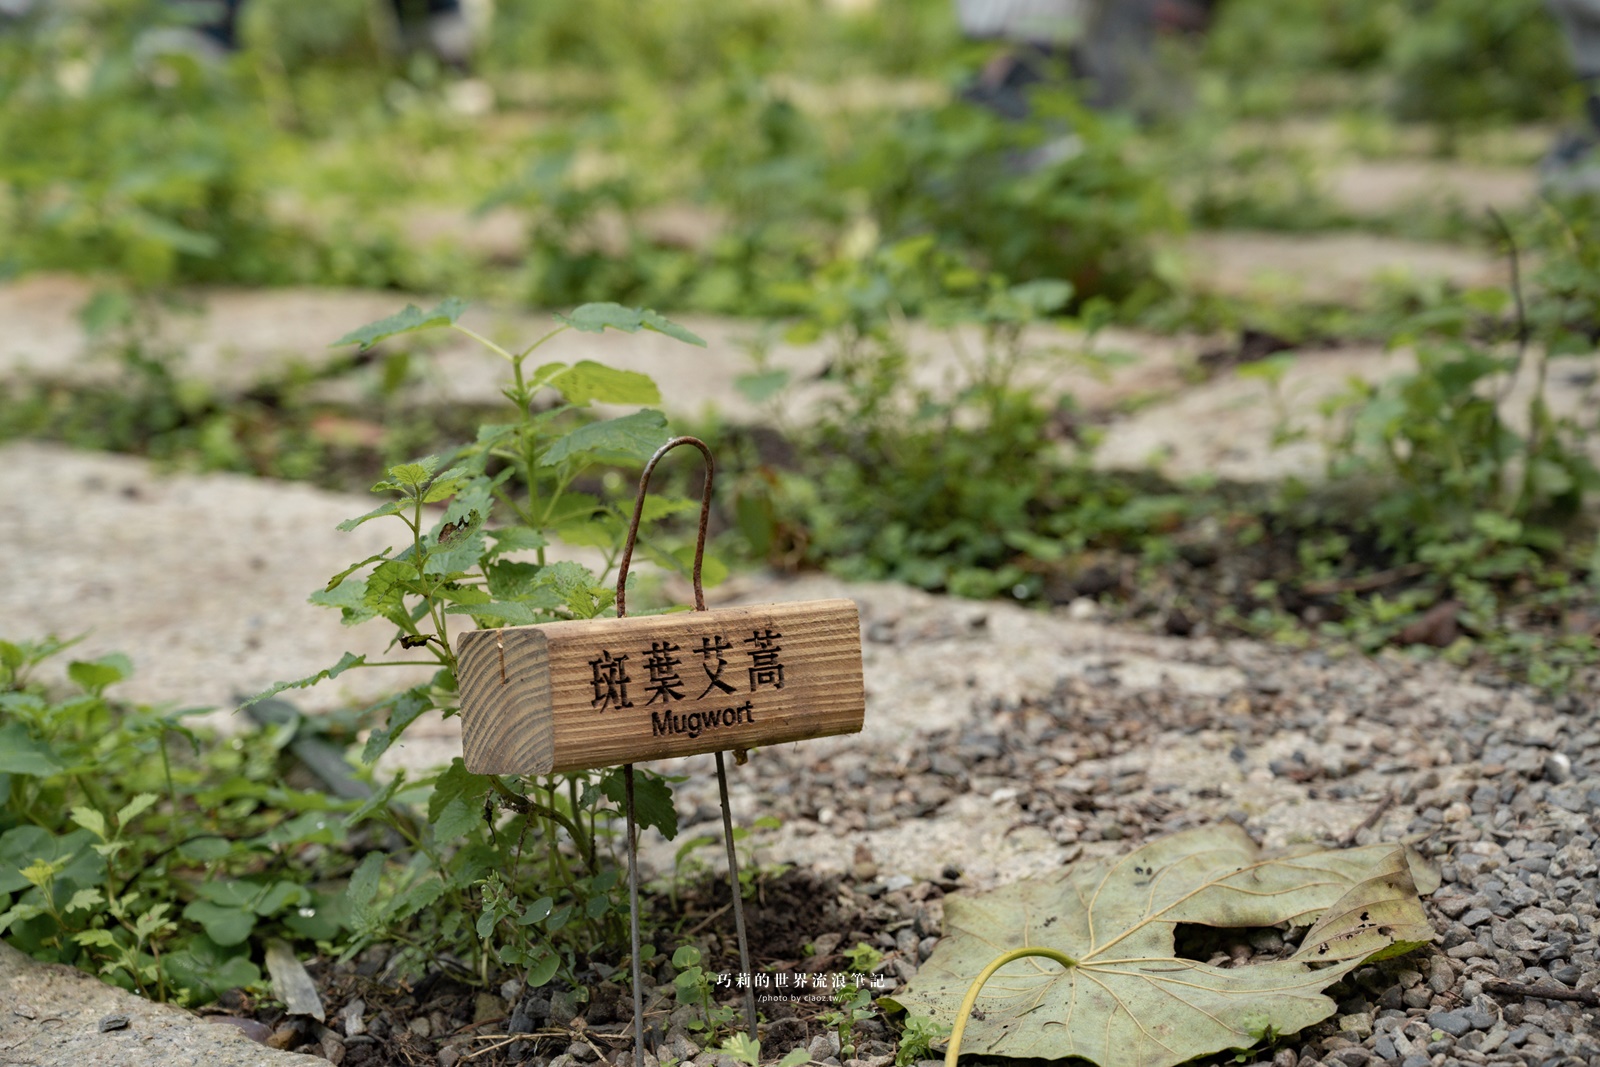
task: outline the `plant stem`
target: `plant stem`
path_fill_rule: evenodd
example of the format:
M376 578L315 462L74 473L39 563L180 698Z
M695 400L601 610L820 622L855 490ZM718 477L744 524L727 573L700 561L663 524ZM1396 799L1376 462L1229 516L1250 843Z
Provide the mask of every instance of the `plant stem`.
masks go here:
M581 837L581 833L570 819L560 813L509 788L500 777L491 775L490 778L491 786L513 810L523 814L536 814L553 820L577 840Z
M1078 961L1056 950L1042 947L1024 947L1009 951L996 958L982 970L970 986L962 1002L950 1038L945 1059L945 1067L956 1067L961 1043L965 1028L978 996L986 982L1002 967L1019 959L1030 957L1043 957L1052 959L1070 969L1079 965Z
M452 328L484 345L520 369L520 360L505 349L472 330L457 323L451 323Z

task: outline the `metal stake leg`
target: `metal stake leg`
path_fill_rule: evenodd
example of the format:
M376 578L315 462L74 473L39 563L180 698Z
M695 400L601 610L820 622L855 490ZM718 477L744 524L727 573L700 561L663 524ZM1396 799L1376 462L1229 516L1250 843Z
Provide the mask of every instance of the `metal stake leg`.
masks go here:
M631 969L633 993L633 1015L635 1035L635 1048L634 1067L645 1067L643 987L641 973L641 948L636 827L633 764L625 764L623 768L625 788L625 805L630 907Z
M745 986L745 1013L749 1037L753 1040L757 1039L757 1015L753 987L753 979L743 909L738 863L734 841L728 787L723 752L717 751L715 756L733 907L742 973L748 980Z

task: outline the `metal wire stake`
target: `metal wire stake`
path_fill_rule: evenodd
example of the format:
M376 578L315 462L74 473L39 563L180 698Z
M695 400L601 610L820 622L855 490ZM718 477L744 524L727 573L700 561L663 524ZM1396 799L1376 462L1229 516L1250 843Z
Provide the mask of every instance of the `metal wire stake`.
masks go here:
M757 1016L743 908L738 863L734 841L725 763L722 752L718 751L715 755L720 798L737 939L743 975L748 979L744 992L746 1018L750 1039L757 1039Z
M623 553L620 557L615 599L618 619L626 616L626 583L650 480L656 465L670 450L690 444L701 452L706 464L692 575L696 611L707 611L702 580L703 557L707 535L715 467L711 451L703 441L686 435L668 441L651 457L642 474ZM745 1011L750 1038L757 1038L757 1017L736 852L733 839L731 812L723 753L715 754L733 906L742 973L746 976ZM639 955L640 951L633 793L632 764L625 765L626 800L628 824L631 923L637 1067L643 1067L643 1013ZM745 763L744 750L736 751L736 762Z
M631 969L634 1007L635 1051L634 1067L644 1067L643 990L641 972L641 948L636 827L633 764L624 764L623 769L624 779L630 911Z

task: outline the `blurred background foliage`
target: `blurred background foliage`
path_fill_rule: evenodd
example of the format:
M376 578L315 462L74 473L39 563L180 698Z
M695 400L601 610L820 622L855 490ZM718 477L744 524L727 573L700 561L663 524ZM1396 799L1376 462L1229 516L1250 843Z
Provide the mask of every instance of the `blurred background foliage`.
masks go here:
M1538 0L1232 0L1203 41L1174 43L1168 61L1189 71L1142 124L1078 108L1068 91L1040 93L1032 120L1010 123L960 100L959 90L997 46L962 39L949 0L857 5L781 0L701 0L640 6L612 0L499 5L469 75L406 43L389 5L372 0L252 0L242 8L239 51L225 54L183 43L207 5L160 0L44 1L0 27L0 270L104 271L143 287L185 282L300 283L453 291L555 305L600 298L749 314L795 311L794 288L831 262L924 234L977 270L1073 280L1077 295L1146 303L1164 285L1149 239L1184 225L1190 185L1241 160L1194 131L1323 109L1382 125L1424 121L1450 132L1562 116L1575 106L1561 42ZM494 237L488 250L452 243L418 221L444 205ZM1016 161L1066 138L1071 148L1026 174Z

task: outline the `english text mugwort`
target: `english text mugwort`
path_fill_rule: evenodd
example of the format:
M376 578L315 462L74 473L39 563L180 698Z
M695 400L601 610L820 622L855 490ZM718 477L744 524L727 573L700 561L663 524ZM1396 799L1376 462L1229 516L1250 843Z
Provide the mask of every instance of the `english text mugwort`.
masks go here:
M665 736L669 734L686 734L691 738L697 738L704 730L756 721L753 712L752 702L748 700L741 705L712 711L677 714L670 712L651 712L653 736Z

